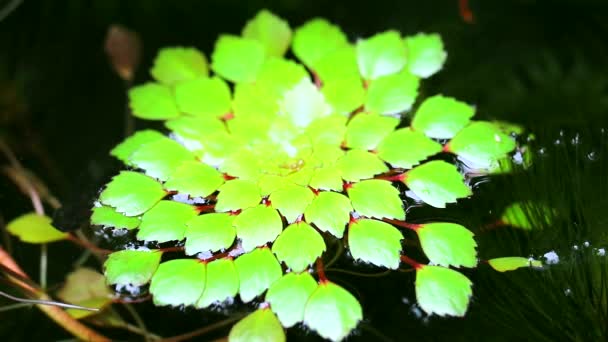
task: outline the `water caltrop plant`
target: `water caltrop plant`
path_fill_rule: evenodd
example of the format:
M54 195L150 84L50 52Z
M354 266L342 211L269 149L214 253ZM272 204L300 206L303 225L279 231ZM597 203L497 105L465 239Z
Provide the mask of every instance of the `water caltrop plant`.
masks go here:
M456 269L478 266L474 233L460 224L448 222L408 223L400 187L406 187L410 196L437 209L473 195L461 169L449 160L459 159L480 173L499 172L503 161L518 147L504 124L472 120L476 109L467 103L440 94L418 99L420 81L440 71L447 57L440 35L423 33L404 37L393 29L350 43L340 28L323 19L312 19L293 31L286 22L264 9L245 25L240 36L225 33L218 38L209 59L195 48L173 47L160 50L150 72L155 81L132 87L128 96L134 117L161 121L170 133L147 129L136 132L110 151L129 168L116 175L102 190L91 217L92 224L119 231L132 230L136 240L110 255L104 265L106 281L120 290L148 285L155 305L206 308L239 299L245 303L260 300L259 308L231 328L230 341L285 341L284 329L301 323L323 337L335 341L345 338L363 317L362 307L353 295L324 275L323 261L329 245L344 244L354 260L393 270L406 266L416 270L415 288L418 305L428 314L464 316L472 293L472 282ZM404 247L404 228L414 231L428 262L415 261ZM528 265L525 258L493 261L491 265L502 271Z

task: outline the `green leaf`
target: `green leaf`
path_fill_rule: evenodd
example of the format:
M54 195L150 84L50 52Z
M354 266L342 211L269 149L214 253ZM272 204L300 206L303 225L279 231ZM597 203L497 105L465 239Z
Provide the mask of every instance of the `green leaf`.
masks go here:
M358 108L362 106L365 96L365 91L361 79L357 76L352 77L348 77L332 79L324 83L321 91L329 104L333 107L333 112L342 115L347 115L354 111Z
M273 242L283 229L283 224L280 216L277 210L264 204L261 204L244 210L234 219L233 224L236 230L236 234L241 241L241 245L245 252L248 252L259 246L262 246L270 242Z
M462 266L469 267L475 267L477 263L476 243L473 237L473 233L460 224L439 222L437 223L428 223L419 226L415 229L419 237L421 246L428 259L434 264L442 266L453 266L458 267Z
M465 103L449 97L445 97L441 95L435 95L424 100L416 112L411 125L413 129L422 132L429 137L439 139L447 139L451 138L459 131L467 125L473 116L475 111L473 107Z
M215 192L224 182L224 176L212 167L197 161L185 161L170 175L169 179L165 182L164 187L170 191L177 191L180 193L187 194L191 197L206 197Z
M57 293L57 297L65 302L90 308L101 309L109 305L112 301L113 294L105 283L105 277L100 273L93 269L85 267L79 267L68 274L64 283ZM79 319L97 314L99 312L73 309L69 309L65 311L75 319Z
M220 168L221 171L229 176L238 178L242 180L248 180L255 181L260 177L261 169L260 161L257 155L252 154L250 150L244 149L243 150L233 153L225 159ZM254 131L253 125L243 125L242 128L245 129L249 126L250 131ZM242 120L237 118L230 120L231 124ZM235 130L231 129L234 135L236 134ZM229 125L229 129L234 127Z
M526 230L529 230L541 228L546 225L550 224L554 215L553 210L545 204L526 201L521 202L515 202L511 204L504 210L500 220L502 224Z
M370 83L365 102L365 111L386 115L394 115L403 112L409 111L416 99L420 82L419 78L410 73L406 70L399 73L380 77Z
M115 147L110 151L110 154L120 160L124 163L128 165L130 164L129 159L130 155L141 146L154 141L164 138L162 134L156 131L152 130L143 130L141 131L137 131Z
M279 236L273 244L272 249L280 262L284 262L292 272L301 272L307 269L326 249L325 243L321 235L313 228L308 224L304 222L298 222L287 227Z
M226 132L225 124L218 118L201 117L181 116L180 117L166 121L164 125L183 140L197 141L200 146L201 142L207 139L215 133L220 132Z
M36 244L42 244L66 239L70 234L58 230L51 225L52 219L49 217L32 213L22 215L10 221L6 227L7 231L11 234L18 237L21 241Z
M380 142L392 132L399 123L399 119L391 117L382 116L374 114L360 113L351 118L347 126L345 138L345 143L346 147L367 150L374 150Z
M356 47L358 64L360 72L364 79L372 80L384 76L396 73L403 69L407 60L407 53L399 32L391 30L376 34L370 38L358 40Z
M236 118L243 118L245 117L258 119L262 117L272 117L278 113L279 109L279 101L280 95L273 93L273 91L267 87L263 87L256 83L252 84L246 83L238 83L234 88L234 93L232 106L234 114Z
M409 127L396 130L383 139L378 146L377 151L379 157L396 168L402 168L409 169L431 156L436 154L442 151L442 145L428 138L422 132L412 131Z
M539 261L521 257L502 257L488 260L489 265L495 270L499 272L513 271L520 268L529 267L542 267L542 262Z
M175 97L177 105L181 112L197 116L209 117L213 118L217 117L221 117L230 112L231 106L231 93L227 83L218 77L210 78L198 78L178 83L175 87Z
M341 80L342 79L357 79L361 85L361 82L357 61L356 48L349 44L348 45L344 45L326 54L315 63L314 70L316 74L323 83L323 87L327 86L328 83Z
M286 328L291 327L298 323L303 321L304 317L305 306L309 298L317 287L317 283L307 271L299 274L292 272L285 275L271 285L266 295L265 299L271 306L272 311L276 313L282 325Z
M369 219L358 219L349 225L348 242L350 253L355 260L359 260L379 266L386 267L390 269L397 269L400 263L402 234L399 230L387 223L381 221Z
M293 38L292 47L293 52L298 59L305 65L314 70L316 63L329 53L348 44L347 38L340 28L330 23L324 19L316 18L307 22L303 25L295 30Z
M455 166L446 162L439 160L434 160L416 167L405 174L404 182L412 192L424 202L436 208L445 208L446 203L455 203L457 199L467 197L473 194L471 190L464 182L464 179Z
M117 212L130 216L136 216L140 215L148 210L164 197L166 194L160 183L149 177L140 173L129 171L122 171L116 176L115 176L101 193L99 197L102 204L111 206L115 208Z
M132 88L128 91L129 105L134 116L142 119L155 120L165 120L178 117L180 113L173 96L169 87L164 85L149 82Z
M471 288L472 284L468 278L459 272L444 267L423 265L421 268L417 269L415 286L417 301L421 308L428 314L436 314L440 316L450 315L451 316L464 316L466 312L472 292Z
M338 191L342 191L343 185L342 174L338 167L334 165L324 167L315 169L313 176L310 181L309 186L314 189L327 191L329 190Z
M194 217L186 223L187 226L185 234L186 239L185 248L186 255L194 255L198 253L213 252L222 251L229 248L233 243L236 236L236 232L233 226L235 216L227 213L208 213Z
M315 119L329 115L332 111L331 107L326 101L323 95L309 79L302 79L299 83L285 93L281 105L281 110L290 120L296 127L305 128Z
M284 20L265 9L263 9L251 20L247 22L242 32L242 37L253 39L259 41L265 47L266 55L269 56L283 56L287 50L290 44L292 33L288 23Z
M102 206L100 207L95 207L92 209L92 213L90 221L92 225L99 225L105 227L112 227L116 229L125 229L130 230L134 229L138 227L140 223L140 219L137 217L128 217L116 211L114 208L106 206Z
M268 89L277 95L281 95L286 91L292 88L304 79L309 79L309 76L305 68L301 65L293 61L274 57L266 60L262 67L256 80L256 84L263 88Z
M149 143L142 146L131 154L130 159L130 163L136 167L144 170L146 174L159 180L164 181L185 161L194 160L194 155L183 146L175 141L168 138L163 138Z
M205 288L202 295L196 304L196 308L205 308L215 304L220 304L235 297L237 295L239 288L239 281L235 266L232 259L227 258L225 259L217 259L212 261L207 264L206 273L206 279Z
M259 295L263 293L268 287L282 276L282 270L279 263L269 248L257 248L250 252L242 255L235 260L236 269L239 276L240 283L240 287L239 291L241 300L246 303L249 302Z
M268 308L262 308L257 310L240 321L231 328L228 338L228 341L233 342L285 342L286 340L285 334L280 322L272 311Z
M439 34L430 34L418 33L416 35L405 37L404 41L408 54L408 62L406 66L411 73L423 78L427 78L439 71L443 66L447 58L447 54L444 48L442 40Z
M176 259L164 262L158 267L152 278L149 290L153 297L153 301L155 305L160 306L168 305L175 306L183 305L188 306L196 304L205 289L206 275L206 264L197 259Z
M312 201L314 197L314 193L309 188L293 184L289 184L271 193L269 199L273 208L278 209L280 213L284 216L288 223L294 222L299 216L303 214L306 208Z
M208 73L208 67L206 58L201 52L194 48L172 47L161 49L155 59L151 72L152 76L160 82L168 85L172 85L180 81L188 80L200 77L207 77Z
M361 306L355 297L344 289L336 284L327 281L319 284L315 291L311 295L306 305L304 315L304 324L311 329L315 331L322 337L334 341L338 341L344 339L357 325L362 318L362 310Z
M376 218L380 219L385 218L403 220L405 219L405 212L403 208L403 202L400 197L400 193L398 189L394 187L390 181L371 179L352 184L347 190L348 195L352 203L354 210L360 215L372 218Z
M104 264L104 270L106 281L109 285L117 285L124 286L128 285L137 286L141 286L149 282L152 276L155 272L160 262L163 252L151 250L121 250L123 251L114 252L110 254Z
M219 189L219 193L217 197L217 201L214 209L218 212L235 211L235 210L244 209L255 206L261 202L260 188L252 181L235 179L225 182Z
M489 122L478 121L472 123L456 134L448 144L446 149L454 153L466 163L471 163L473 167L487 168L497 164L499 159L505 156L516 148L516 143L514 139L502 132L500 128Z
M178 242L184 238L186 227L186 223L198 214L196 208L190 205L173 201L164 200L159 202L142 216L141 221L137 235L137 239L145 241L157 241L160 243L177 240Z
M353 210L349 199L344 195L339 193L323 191L318 194L305 211L305 219L307 223L314 224L320 231L328 232L338 238L342 238L345 227L350 219L350 212Z
M230 81L237 83L255 81L257 75L265 59L265 47L257 40L224 34L219 36L215 44L214 50L211 57L212 61L212 70L220 76Z
M353 149L346 152L344 156L338 160L338 166L342 174L343 179L350 182L355 182L364 179L371 178L376 175L385 172L389 170L382 160L379 159L377 155L363 150Z
M325 117L319 118L315 120L307 127L306 132L314 146L315 149L324 145L334 147L338 147L343 142L346 129L346 124L347 118L342 115L331 115Z

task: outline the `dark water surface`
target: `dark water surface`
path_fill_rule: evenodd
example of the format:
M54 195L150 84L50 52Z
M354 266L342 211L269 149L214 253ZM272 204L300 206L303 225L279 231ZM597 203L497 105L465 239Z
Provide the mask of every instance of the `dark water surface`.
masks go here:
M395 272L373 278L328 271L328 277L353 292L363 306L365 319L350 340L362 341L449 340L486 341L599 341L608 339L608 266L601 250L608 249L608 5L607 1L470 1L476 23L467 25L459 15L457 0L345 2L291 0L281 1L195 1L44 0L24 2L0 24L0 137L14 149L21 162L40 176L68 208L62 218L66 225L78 226L87 220L87 209L100 186L115 172L116 165L106 154L123 137L125 96L123 83L112 70L102 49L107 26L120 23L139 33L145 50L135 83L147 81L150 64L159 46L190 45L209 53L219 32L238 33L245 21L265 6L288 20L294 27L315 16L323 16L337 24L353 39L388 29L398 29L406 36L420 31L441 33L448 51L448 61L443 71L422 84L422 97L440 92L476 104L479 118L509 120L523 125L537 136L532 146L536 164L529 170L491 179L473 179L475 196L447 210L412 208L408 213L408 221L442 218L459 222L476 231L480 258L520 255L541 258L553 251L560 261L541 270L522 270L500 274L483 265L466 273L474 283L472 303L465 318L425 317L415 305L414 274ZM0 340L52 341L71 338L35 308L0 312ZM161 309L147 303L136 305L150 330L162 336L180 334L224 318L219 312ZM521 199L545 202L557 211L554 220L529 233L506 228L480 231L512 201ZM82 251L64 242L50 247L49 284L60 283ZM0 180L0 212L4 221L31 210L31 203L4 176ZM15 257L31 276L38 275L38 248L11 241ZM380 270L356 265L345 255L332 268L375 274ZM289 341L318 340L314 334L303 329L289 329ZM211 340L227 335L226 328L200 338ZM131 339L135 336L107 330L117 338ZM238 305L230 313L248 309ZM0 306L11 304L0 298Z

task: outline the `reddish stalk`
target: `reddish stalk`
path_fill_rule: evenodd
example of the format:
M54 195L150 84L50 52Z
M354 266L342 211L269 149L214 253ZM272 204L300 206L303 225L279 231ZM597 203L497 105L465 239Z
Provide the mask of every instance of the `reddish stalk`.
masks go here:
M384 218L383 221L390 223L397 226L413 230L415 231L421 228L423 226L420 224L416 224L410 223L403 221L391 219Z
M329 281L328 280L326 276L322 259L319 257L318 259L317 257L316 266L317 274L319 279L319 283L322 284L323 284Z
M417 270L421 269L424 265L410 258L405 255L401 255L400 260L401 258L401 261L406 263L416 270Z
M210 204L206 205L202 205L196 206L196 210L198 213L205 212L209 212L214 210L215 208L215 204Z
M465 22L469 24L471 24L474 22L474 18L473 13L470 9L468 0L459 0L459 9L460 15Z
M70 233L66 239L82 247L95 253L101 254L105 254L104 255L113 253L114 251L106 249L101 248L95 245L88 241L80 239L74 235Z
M172 247L168 247L159 249L156 251L164 252L162 253L177 252L184 251L185 248L182 246L174 246Z
M374 177L374 179L387 180L387 181L396 182L405 182L406 174L407 173L400 173L402 174L390 175L383 175Z

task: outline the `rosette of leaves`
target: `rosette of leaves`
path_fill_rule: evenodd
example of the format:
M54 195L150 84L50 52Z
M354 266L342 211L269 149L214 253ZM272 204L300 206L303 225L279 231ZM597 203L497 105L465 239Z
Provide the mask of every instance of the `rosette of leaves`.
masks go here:
M472 121L475 109L469 104L440 94L418 99L419 82L440 70L447 56L438 34L419 34L404 37L392 29L351 43L340 28L323 19L314 19L292 31L288 23L264 9L245 25L241 35L221 34L209 58L195 48L171 47L160 50L150 73L155 80L135 87L129 92L130 107L136 118L161 121L170 133L148 130L138 131L110 151L129 168L115 176L101 192L91 220L93 224L111 228L133 230L139 243L150 247L115 251L104 264L108 283L119 287L148 285L155 304L204 308L238 298L246 303L262 297L265 304L232 328L231 341L285 340L283 328L302 323L326 339L341 340L353 330L362 318L362 307L353 295L312 267L327 250L328 240L343 240L355 260L395 270L404 262L417 268L416 291L419 305L429 314L464 316L471 293L471 281L453 268L477 266L474 234L460 224L436 222L422 225L409 225L397 185L402 182L418 200L439 209L473 194L458 167L441 156L453 155L478 169L491 171L516 148L516 141L499 125L483 121ZM431 267L405 257L403 227L415 230ZM161 244L183 246L183 257L163 262ZM412 110L414 116L409 125L401 117ZM284 57L290 48L295 60Z

